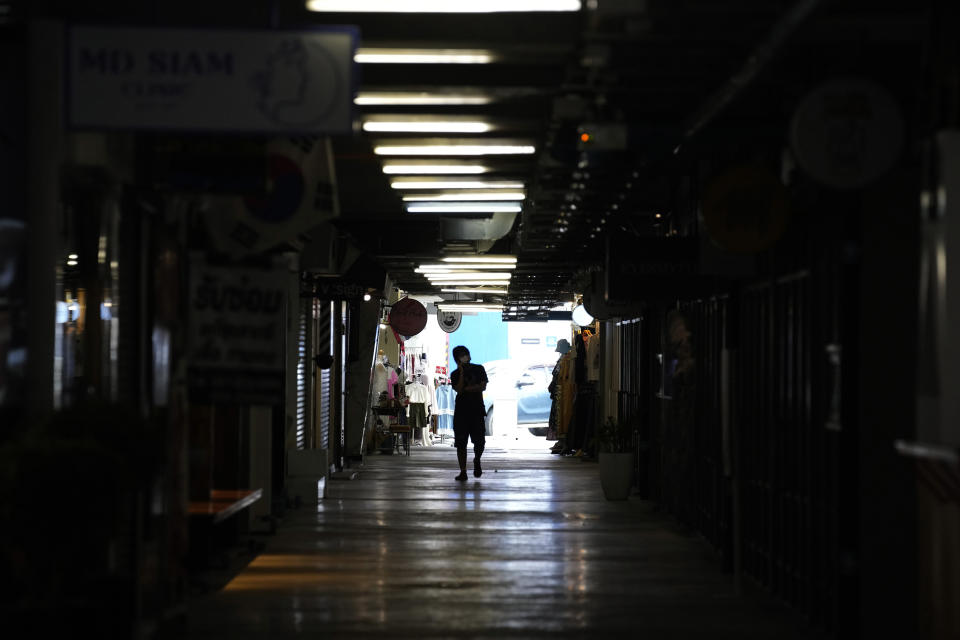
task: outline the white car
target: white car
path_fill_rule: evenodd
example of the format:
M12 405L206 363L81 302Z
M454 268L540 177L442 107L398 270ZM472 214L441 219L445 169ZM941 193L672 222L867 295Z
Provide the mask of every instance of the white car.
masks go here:
M520 361L506 359L490 361L483 364L488 376L487 388L484 394L484 402L487 413L486 424L486 435L503 435L513 428L520 426L528 428L533 435L546 435L552 403L548 390L555 362L543 361Z

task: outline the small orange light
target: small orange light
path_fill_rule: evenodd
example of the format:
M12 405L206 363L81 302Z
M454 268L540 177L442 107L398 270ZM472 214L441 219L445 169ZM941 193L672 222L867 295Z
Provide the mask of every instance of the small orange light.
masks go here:
M580 136L581 141L584 142L588 142L591 136L587 133L582 133Z

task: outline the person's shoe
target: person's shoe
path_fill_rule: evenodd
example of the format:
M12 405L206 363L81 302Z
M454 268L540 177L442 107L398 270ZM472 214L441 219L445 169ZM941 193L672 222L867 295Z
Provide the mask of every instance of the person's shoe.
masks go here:
M456 481L466 481L468 477L465 471L461 471L461 473L457 476L455 478Z
M473 473L475 477L481 477L482 475L482 469L479 461L475 461L474 464L474 469Z

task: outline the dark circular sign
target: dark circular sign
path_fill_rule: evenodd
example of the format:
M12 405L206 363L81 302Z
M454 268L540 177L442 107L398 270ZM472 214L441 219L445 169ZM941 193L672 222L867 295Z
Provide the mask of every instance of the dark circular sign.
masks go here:
M707 186L701 208L704 223L713 242L721 248L731 252L743 254L757 253L773 246L785 232L789 216L788 196L785 187L773 173L763 167L739 166L728 170L716 178Z
M419 301L406 297L393 304L389 316L389 323L391 327L397 331L400 335L409 337L419 334L426 327L427 317L427 311Z
M830 81L813 91L803 99L793 117L790 130L791 146L799 165L817 181L834 188L849 189L862 187L878 179L895 165L903 147L904 123L897 101L885 88L865 78L843 78Z

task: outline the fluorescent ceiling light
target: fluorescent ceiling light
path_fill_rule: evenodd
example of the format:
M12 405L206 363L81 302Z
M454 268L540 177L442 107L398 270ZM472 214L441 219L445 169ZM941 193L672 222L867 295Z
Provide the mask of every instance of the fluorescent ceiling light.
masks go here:
M430 283L442 287L445 286L475 286L488 285L505 286L509 284L509 280L505 279L501 281L477 280L469 280L443 281L432 282Z
M354 56L354 61L358 63L377 64L488 64L495 61L496 55L491 50L477 49L418 49L396 48L375 48L365 47L358 48Z
M462 262L476 262L507 263L516 263L517 259L515 256L501 255L477 255L473 256L449 256L441 258L441 262L455 263Z
M478 214L489 213L520 213L522 210L522 206L518 204L489 202L487 203L463 204L435 205L433 204L426 204L420 205L414 204L407 207L408 213L416 214L433 213L456 213L467 214L474 213Z
M527 155L535 153L536 149L533 145L516 144L490 144L463 143L459 144L384 144L374 147L374 154L379 155L413 155L466 156L504 155Z
M502 263L486 263L482 264L464 264L460 265L442 264L429 264L421 265L414 271L418 273L447 273L460 274L474 270L492 270L496 269L505 270L511 270L515 268L516 264Z
M484 273L482 272L456 272L454 273L430 273L425 275L429 280L433 281L465 279L478 280L509 280L512 274L505 272Z
M464 202L484 200L487 201L521 201L525 199L525 194L522 192L505 191L497 193L476 192L445 194L428 195L424 194L404 196L402 201L411 202L433 202L437 201L446 202L455 201Z
M383 167L383 173L390 175L431 174L480 174L488 172L490 168L484 165L470 164L413 164L385 163Z
M439 280L431 278L429 281L431 285L441 287L466 286L470 283L469 286L491 285L501 287L505 287L509 286L510 282L509 278L491 279L466 279L454 280L456 279Z
M447 93L435 92L368 91L358 93L353 102L358 106L375 106L398 105L424 106L475 105L485 105L494 101L492 96L478 93L452 92Z
M453 121L431 120L418 121L410 120L365 120L362 129L369 132L432 133L487 133L493 128L489 123L480 121Z
M438 303L437 307L441 312L454 311L470 311L479 312L488 311L495 312L503 310L503 304L474 304L470 305L456 304L442 304Z
M322 12L364 13L368 12L389 13L482 13L505 12L572 12L581 10L581 0L308 0L307 5L308 10Z
M524 183L512 181L456 180L431 179L427 178L401 178L391 181L391 187L398 190L409 189L524 189Z
M441 289L441 293L478 293L501 294L505 295L508 293L508 289L496 288L489 288L475 287L473 288L459 288Z

